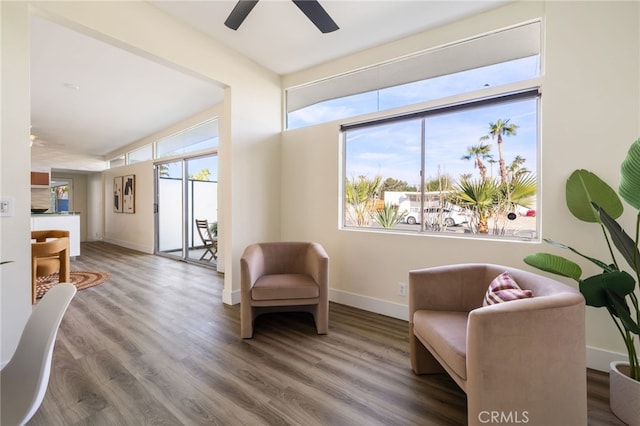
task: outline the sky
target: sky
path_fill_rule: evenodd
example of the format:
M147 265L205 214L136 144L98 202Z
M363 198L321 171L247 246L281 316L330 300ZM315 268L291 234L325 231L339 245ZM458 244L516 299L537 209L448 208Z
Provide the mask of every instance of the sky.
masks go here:
M516 135L504 137L503 150L507 167L517 155L527 159L523 166L535 174L537 165L537 99L531 99L430 116L425 120L425 171L426 181L445 173L456 179L463 173L479 178L479 171L474 167L474 160L461 160L471 146L480 144L479 138L488 134L490 123L502 119L518 125ZM490 86L496 86L538 77L540 67L538 55L525 58L371 92L323 102L289 114L289 129L418 103L470 92ZM346 165L345 173L347 178L363 175L372 177L378 174L405 181L411 185L418 185L420 181L421 149L421 121L417 119L366 128L349 130L345 139ZM492 165L485 161L489 174L499 178L499 168L497 163ZM499 160L497 142L488 140L494 160Z
M491 145L491 153L495 161L499 160L497 140L480 142L480 137L488 134L491 122L509 119L511 123L518 125L515 136L503 136L503 150L506 166L518 155L527 160L522 166L535 173L537 161L537 145L536 98L487 107L444 114L426 118L425 123L425 180L435 179L440 175L447 174L456 180L462 174L470 174L474 177L480 176L473 160L462 159L468 152L469 147L482 143ZM372 177L380 173L385 179L389 177L405 181L411 185L418 185L420 181L419 173L421 166L421 119L392 123L371 128L348 130L345 145L347 178L363 175ZM498 163L492 164L484 160L489 176L499 177Z

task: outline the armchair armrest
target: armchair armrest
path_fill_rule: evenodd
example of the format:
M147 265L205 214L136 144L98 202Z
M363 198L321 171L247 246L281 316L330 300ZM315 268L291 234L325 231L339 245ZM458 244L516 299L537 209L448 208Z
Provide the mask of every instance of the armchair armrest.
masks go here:
M527 412L533 424L544 424L544 414L551 412L560 413L566 410L568 395L572 396L576 404L586 397L586 351L584 313L585 309L584 298L577 292L568 291L546 296L536 297L478 308L470 312L467 330L467 380L465 392L475 397L469 399L469 419L486 410ZM517 392L521 397L515 402L509 395ZM486 389L495 389L491 394ZM572 424L567 418L566 424ZM543 402L539 401L543 394Z
M248 246L240 259L241 273L241 289L243 294L249 291L253 286L258 278L264 274L265 268L265 262L263 253L260 245L256 244Z
M305 270L321 288L326 288L328 284L328 270L329 258L323 247L317 243L310 243L307 252L305 263Z

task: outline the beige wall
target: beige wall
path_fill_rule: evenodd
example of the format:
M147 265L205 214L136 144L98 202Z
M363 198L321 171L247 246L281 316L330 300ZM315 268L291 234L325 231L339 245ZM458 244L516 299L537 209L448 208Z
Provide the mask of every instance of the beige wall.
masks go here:
M640 5L636 2L524 2L502 8L498 10L338 61L283 78L285 85L300 83L393 57L398 52L407 53L536 18L543 18L545 26L545 75L543 80L541 149L541 228L543 236L566 242L606 258L602 241L594 241L588 233L599 230L576 221L567 210L564 203L564 181L575 168L589 168L617 187L619 165L628 147L640 134L640 36L638 28ZM493 262L528 269L521 258L537 251L554 251L545 243L536 243L458 239L450 237L371 233L338 229L339 168L341 163L339 123L330 123L286 132L282 136L282 239L319 240L331 256L331 299L402 318L407 316L407 299L398 295L398 283L408 281L407 272L412 269L459 262ZM621 340L606 313L590 308L588 312L587 331L591 365L606 369L608 352L625 353ZM633 220L629 216L626 227L633 228Z
M14 196L17 214L14 218L1 218L3 255L10 251L16 262L2 267L2 362L6 362L14 351L17 340L30 311L29 247L30 161L28 143L14 147L14 141L29 140L28 13L38 13L61 24L177 68L199 74L226 89L220 125L220 227L225 236L224 246L225 282L223 297L229 303L239 300L239 258L244 248L252 242L277 239L280 235L279 204L271 201L280 197L279 178L280 159L279 138L281 123L281 98L279 77L194 30L165 15L155 7L143 2L1 2L2 27L2 196ZM108 215L110 203L86 221L92 238L101 232L101 222L114 239L148 249L152 240L149 229L153 226L153 217L142 203L128 221ZM139 183L138 194L152 194L152 172L133 168ZM101 193L99 199L91 193L91 210L104 201L105 195ZM132 232L132 237L124 237L115 228L119 224ZM92 175L86 183L94 190L101 180ZM260 214L257 218L252 206L261 205ZM105 176L104 187L108 187L109 179Z
M104 192L103 173L92 173L87 176L87 192L86 196L87 204L87 212L85 218L87 241L98 241L104 239L104 226L105 206L103 194Z
M104 197L103 202L105 207L104 212L105 223L104 232L104 240L111 243L147 253L153 253L154 235L154 217L153 213L154 195L153 191L154 181L153 164L149 162L143 162L107 170L103 173L104 181ZM113 208L113 187L114 177L135 175L135 213L114 213Z

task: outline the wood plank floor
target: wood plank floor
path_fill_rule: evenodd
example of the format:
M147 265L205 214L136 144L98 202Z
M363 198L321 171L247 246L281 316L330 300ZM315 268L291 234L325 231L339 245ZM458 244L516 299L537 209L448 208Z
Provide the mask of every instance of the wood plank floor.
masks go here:
M41 407L28 425L305 425L464 425L466 421L466 396L447 375L415 376L410 369L406 322L333 303L330 307L329 335L318 336L311 317L304 314L272 314L258 318L254 339L239 339L239 307L221 304L222 278L211 269L137 252L100 242L82 244L82 255L72 262L72 270L98 270L111 272L111 279L104 284L78 292L62 322L54 353L53 368L48 391ZM608 409L608 375L590 370L588 376L589 425L621 425Z

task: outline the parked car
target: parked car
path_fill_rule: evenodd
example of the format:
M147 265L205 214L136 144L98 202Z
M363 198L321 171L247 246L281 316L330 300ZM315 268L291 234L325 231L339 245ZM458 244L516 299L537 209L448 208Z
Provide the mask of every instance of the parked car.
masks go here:
M439 208L425 208L424 211L426 222L430 224L437 224L441 223L444 225L449 227L459 225L468 222L468 218L463 211ZM406 224L419 224L421 219L418 212L409 212L405 218Z

